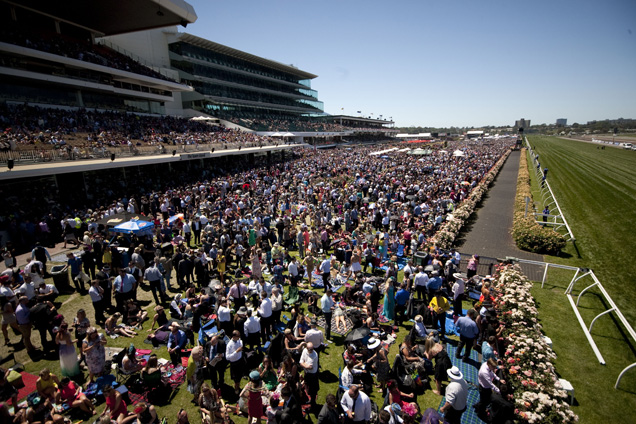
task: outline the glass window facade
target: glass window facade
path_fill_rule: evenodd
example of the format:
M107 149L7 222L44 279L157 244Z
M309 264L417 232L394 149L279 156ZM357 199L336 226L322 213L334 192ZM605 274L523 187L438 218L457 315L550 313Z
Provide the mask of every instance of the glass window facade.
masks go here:
M317 90L311 90L311 81L294 74L182 41L169 44L170 51L176 54L171 59L171 66L181 72L181 81L193 87L195 91L207 97L204 101L186 102L183 107L194 107L219 115L223 113L240 117L259 117L265 115L284 115L290 117L323 113L324 105L318 98Z

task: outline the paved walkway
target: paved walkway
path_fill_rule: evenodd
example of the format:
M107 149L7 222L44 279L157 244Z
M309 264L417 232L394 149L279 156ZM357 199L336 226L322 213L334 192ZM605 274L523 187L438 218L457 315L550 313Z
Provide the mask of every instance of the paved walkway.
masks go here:
M510 233L512 227L514 202L519 167L520 151L513 151L508 158L499 173L480 208L475 211L476 217L462 243L456 247L462 254L477 254L484 257L500 258L513 257L539 261L543 260L541 255L523 251L517 248ZM536 272L530 272L524 269L528 276L534 279Z

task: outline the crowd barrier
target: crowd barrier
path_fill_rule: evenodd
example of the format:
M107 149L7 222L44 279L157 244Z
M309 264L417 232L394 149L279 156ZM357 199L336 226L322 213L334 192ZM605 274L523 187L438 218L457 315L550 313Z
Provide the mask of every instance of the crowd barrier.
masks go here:
M112 153L119 157L148 156L166 154L174 154L198 152L229 150L244 148L250 148L262 146L274 146L283 143L220 143L181 145L139 146L117 146L85 148L37 150L0 151L0 164L7 164L10 159L14 164L29 163L40 163L64 161L73 161L110 158Z

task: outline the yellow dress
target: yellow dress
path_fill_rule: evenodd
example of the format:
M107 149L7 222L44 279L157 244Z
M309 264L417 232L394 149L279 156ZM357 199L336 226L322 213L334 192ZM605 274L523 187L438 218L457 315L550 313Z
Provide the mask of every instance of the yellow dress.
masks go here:
M226 267L226 263L224 255L220 255L219 258L218 264L217 265L217 269L220 274L224 274L225 272Z

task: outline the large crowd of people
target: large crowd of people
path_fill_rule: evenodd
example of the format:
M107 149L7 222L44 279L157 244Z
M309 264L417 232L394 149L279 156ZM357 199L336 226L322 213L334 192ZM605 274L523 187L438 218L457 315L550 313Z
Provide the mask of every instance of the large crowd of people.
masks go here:
M6 144L12 150L25 145L42 149L68 146L67 140L69 136L81 137L81 145L93 148L125 146L150 146L161 145L172 146L217 143L230 144L265 143L269 142L269 137L262 137L255 134L182 118L169 116L151 116L109 111L92 111L84 109L69 110L21 105L0 105L0 123L5 130L0 136L0 143Z
M102 45L90 43L70 37L43 31L35 38L32 31L25 31L15 26L5 26L0 32L0 41L24 47L70 58L105 66L111 68L122 70L167 81L177 82L123 54Z
M378 147L325 151L303 150L276 166L228 166L226 174L189 182L163 191L135 192L106 204L59 219L66 248L70 244L81 249L67 254L66 267L74 288L46 284L51 258L44 244L35 242L29 263L19 265L9 250L3 252L7 268L0 278L5 343L10 344L9 325L21 334L21 344L29 351L58 349L62 381L45 369L40 373L38 402L19 413L23 422L35 423L37 417L54 414L60 396L69 396L69 404L91 417L96 413L92 403L66 387L80 374L76 348L89 371L89 383L104 373L106 336L136 338L143 326L150 327L148 342L158 347L165 345L173 367L180 366L183 357L188 357L184 383L199 406L203 422L225 421L230 413L244 413L251 420L282 424L299 422L307 411L318 412L319 422L338 424L342 413L347 424L371 422L370 394L376 384L386 397L374 420L384 423L413 422L425 409L416 400L429 376L436 395L446 390L446 403L441 409L449 423L458 423L467 407L467 386L459 369L451 365L446 349L446 313L452 309L461 339L456 354L468 361L473 346L479 346L485 360L479 371L480 396L479 415L500 423L510 407L504 380L495 374L497 354L503 347L489 282L477 275L478 256L472 258L467 275L460 274L458 253L441 251L428 240L512 144L501 139L489 145L465 147L450 141L448 150L464 148L463 158L436 149L430 156L415 157L396 152L381 156L372 154ZM339 395L319 399L321 356L335 334L346 335ZM131 412L119 392L106 387L104 416L119 423L160 421L152 404L137 403ZM92 323L83 310L72 317L59 315L54 302L61 289L89 294L94 311ZM154 231L136 234L114 233L102 220L125 212L141 215L154 224ZM141 372L142 380L162 378L156 355L139 364L132 345L116 365L127 373ZM482 291L476 310L467 301L468 314L462 312L467 287ZM154 301L146 311L138 303L139 288L151 290ZM413 318L413 329L399 342L393 326L402 326ZM388 346L400 342L398 359L390 364ZM40 332L40 348L31 340L32 327ZM424 252L419 267L412 262L415 252ZM69 325L76 328L77 346L68 334ZM240 399L236 407L223 403L236 395ZM259 353L262 345L268 346L265 357ZM221 390L228 381L234 390ZM207 335L211 323L218 330Z

